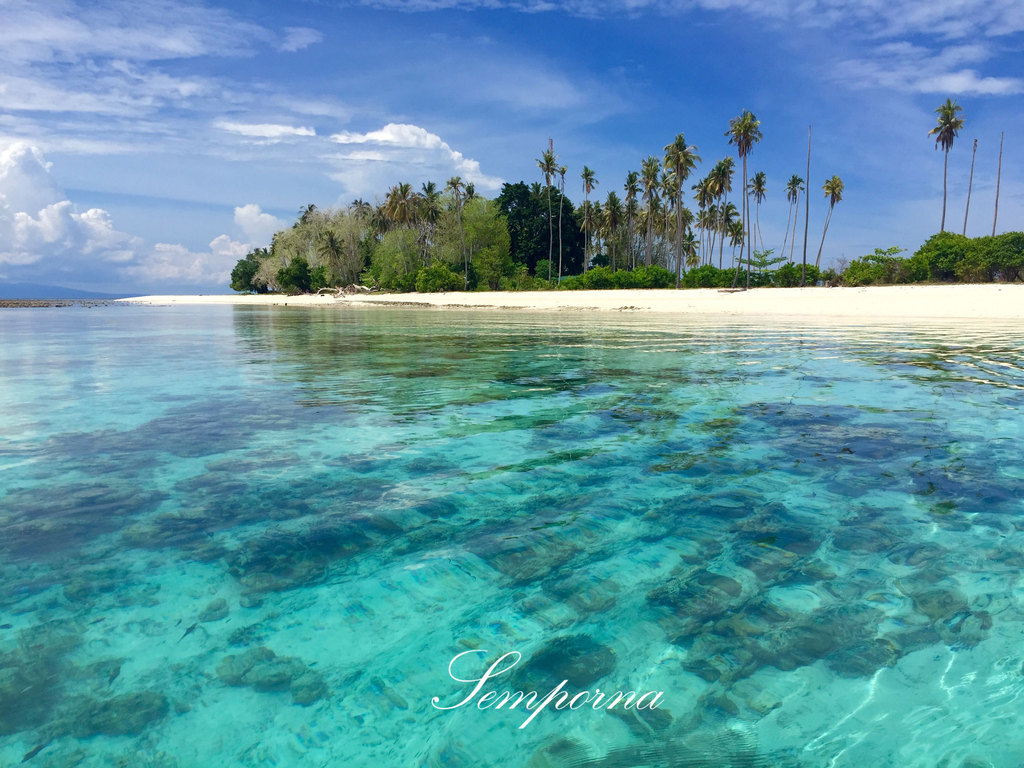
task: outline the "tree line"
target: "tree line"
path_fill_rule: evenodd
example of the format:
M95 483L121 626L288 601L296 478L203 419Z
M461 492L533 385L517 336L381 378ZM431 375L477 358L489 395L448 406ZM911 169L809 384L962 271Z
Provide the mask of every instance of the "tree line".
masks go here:
M360 282L387 291L488 290L612 287L736 287L742 274L744 287L813 284L823 276L840 283L839 272L821 273L821 256L836 205L843 200L844 184L838 174L827 177L820 188L829 202L813 264L808 263L809 204L805 179L794 172L784 186L789 212L780 254L766 247L760 225L760 208L769 191L764 171L749 172L748 161L763 138L760 121L747 109L731 121L724 135L736 152L717 160L702 177L695 174L702 158L682 133L625 176L621 197L616 189L591 199L601 182L594 170L585 165L579 175L582 204L577 207L566 194L567 168L560 163L552 141L535 162L541 181L505 183L494 200L477 195L473 185L455 175L442 187L427 181L418 191L406 182L390 187L383 201L373 205L361 199L336 210L307 205L290 228L276 233L269 248L258 248L239 261L231 275L232 290L306 292ZM937 126L929 132L945 152L942 231L945 227L948 154L964 122L961 107L949 99L937 109ZM799 271L794 265L802 196L804 205L803 238ZM966 207L969 211L974 157ZM809 130L807 172L811 169Z

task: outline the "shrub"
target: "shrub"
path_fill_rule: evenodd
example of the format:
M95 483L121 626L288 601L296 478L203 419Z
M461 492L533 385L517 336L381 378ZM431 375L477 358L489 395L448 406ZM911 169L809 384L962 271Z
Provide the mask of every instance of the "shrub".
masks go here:
M277 275L278 283L282 291L291 294L295 294L309 292L311 285L311 277L308 263L304 257L294 257L287 266L278 270Z
M927 270L924 279L934 281L954 281L957 277L957 264L966 256L971 244L971 239L959 234L948 232L940 232L929 238L914 255L915 265L915 276L920 276L921 272Z
M464 277L454 272L445 264L441 262L436 262L431 265L420 269L415 278L415 288L417 292L426 293L463 290L465 286Z

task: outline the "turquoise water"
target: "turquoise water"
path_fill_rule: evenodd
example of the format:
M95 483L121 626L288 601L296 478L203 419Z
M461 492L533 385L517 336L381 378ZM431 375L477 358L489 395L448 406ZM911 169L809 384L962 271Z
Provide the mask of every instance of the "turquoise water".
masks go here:
M81 766L412 766L447 767L690 766L1018 768L1024 761L1024 418L1024 326L824 326L591 313L528 314L110 306L0 311L0 765ZM549 690L565 678L568 691L663 691L657 710L545 709L522 729L527 713L456 705L472 688L447 674L454 655L477 648L453 669L467 680L507 651L522 653L520 664L485 690Z

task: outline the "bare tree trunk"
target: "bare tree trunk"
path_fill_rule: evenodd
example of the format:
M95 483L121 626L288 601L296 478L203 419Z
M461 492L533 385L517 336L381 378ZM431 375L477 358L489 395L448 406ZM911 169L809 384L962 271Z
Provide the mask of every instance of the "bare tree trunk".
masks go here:
M744 187L743 191L746 211L747 227L749 231L749 206L747 183L747 170L746 155L744 155L744 165L743 169L744 179ZM752 246L751 239L751 235L748 230L746 235L747 243L747 259L746 282L746 288L749 289L750 285L751 250Z
M964 225L962 234L966 237L966 231L968 219L973 180L973 173L978 140L974 138L973 143L972 160L969 178L969 186L965 214Z
M811 126L808 127L808 147L805 198L805 228L803 246L803 254L801 278L801 287L806 286L806 270L809 209L810 169L811 147Z
M940 226L940 231L945 231L944 225L946 210L947 188L948 155L948 147L945 151L944 168L944 194L943 201L942 218Z
M560 284L562 273L562 215L564 195L564 184L560 189L559 221L558 224L559 256L558 279Z
M789 232L795 201L792 201L788 212L787 221L787 225L785 233L784 242L781 253L784 257L785 253L785 248L788 243L789 239Z
M830 221L831 216L834 209L834 205L831 205L827 215L822 238L815 264L816 269L820 267L820 260L823 248L825 238Z
M1001 132L999 159L997 175L997 183L995 203L995 211L993 225L992 236L995 236L998 214L998 207L1000 190L1001 174L1001 162L1003 151L1003 145L1004 133Z
M795 247L795 242L799 213L799 189L797 192L797 198L794 203L793 239L790 242L790 246L791 252L789 262L793 263L793 255Z

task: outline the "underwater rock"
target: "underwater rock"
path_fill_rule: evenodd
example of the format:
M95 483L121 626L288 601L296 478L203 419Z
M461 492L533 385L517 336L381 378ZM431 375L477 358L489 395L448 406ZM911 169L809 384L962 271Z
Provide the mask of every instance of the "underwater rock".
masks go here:
M619 585L613 579L605 579L597 583L588 575L573 574L569 577L552 582L546 582L544 586L546 592L567 604L579 613L584 615L601 612L609 609L615 604L617 596L620 591Z
M539 581L560 570L563 566L580 552L580 548L567 537L548 533L531 532L531 534L513 537L490 538L468 548L494 568L511 579L513 583L523 585Z
M219 598L209 603L198 616L199 621L204 623L217 621L221 620L227 616L229 612L229 607L227 602L224 598Z
M169 709L169 703L166 697L160 693L148 691L127 694L103 701L88 699L79 699L73 708L75 712L68 721L69 732L73 737L86 738L98 735L139 735L149 724L167 716Z
M946 589L940 587L910 594L915 610L923 614L933 621L939 621L948 619L957 614L968 612L968 605L966 597L956 589Z
M303 706L309 706L324 697L327 693L327 687L323 678L317 671L307 670L292 681L290 689L294 703Z
M552 688L563 680L567 680L570 687L581 690L612 672L617 664L614 650L596 642L587 634L557 637L543 645L516 673L520 680L529 681L539 689L543 687Z
M260 646L251 649L239 655L230 655L224 658L218 665L216 672L219 679L226 684L233 686L244 686L243 677L257 663L275 658L276 654L268 648Z
M660 708L652 710L631 709L629 710L615 708L606 710L608 714L616 717L623 721L634 736L642 738L650 738L656 733L664 731L672 725L673 717L668 710Z
M861 642L839 650L827 657L826 662L829 668L841 676L852 678L872 675L879 669L883 667L893 667L903 654L890 640L883 638L877 638L870 641Z
M265 692L282 690L289 687L294 679L300 676L306 669L304 665L296 659L287 657L276 657L258 661L242 675L241 681L243 685L249 686L258 691Z

